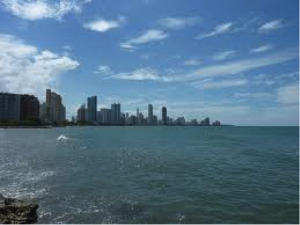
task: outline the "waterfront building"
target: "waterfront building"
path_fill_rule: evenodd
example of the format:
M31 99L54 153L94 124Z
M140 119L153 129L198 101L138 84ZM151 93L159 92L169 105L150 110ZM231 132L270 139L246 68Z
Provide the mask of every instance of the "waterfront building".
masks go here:
M20 95L16 94L2 93L0 93L0 120L13 120L17 121L20 120L20 105L21 99Z
M43 122L51 124L62 124L65 120L66 111L65 107L62 103L62 97L54 92L51 91L51 89L47 89L46 92L46 100L45 109L42 109L46 112L41 114L45 117L42 118Z
M86 122L86 108L85 104L80 105L82 106L77 110L77 122Z
M179 117L177 118L175 124L176 122L176 125L182 126L186 125L185 118L183 117Z
M221 126L221 122L217 120L217 121L214 122L213 121L212 126Z
M197 124L198 126L198 122L197 119L192 119L190 123L190 125L196 126Z
M30 95L24 94L26 95L21 95L20 102L20 120L39 119L40 105L38 98L32 95Z
M150 104L148 106L148 120L147 121L148 125L153 125L153 106L154 105Z
M153 115L153 125L158 125L158 119L156 115Z
M111 105L111 124L116 125L120 125L121 121L121 104L118 103L118 104L115 103Z
M111 120L112 110L110 109L105 108L101 108L100 112L99 116L100 114L100 116L99 120L98 120L101 125L109 125L111 124Z
M90 123L91 122L95 123L97 120L97 96L92 96L87 99L87 119Z
M162 125L168 125L167 110L167 108L166 107L162 107Z

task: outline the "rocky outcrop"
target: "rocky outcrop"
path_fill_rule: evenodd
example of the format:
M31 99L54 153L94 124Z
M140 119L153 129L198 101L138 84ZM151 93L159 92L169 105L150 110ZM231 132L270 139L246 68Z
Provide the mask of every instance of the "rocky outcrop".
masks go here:
M38 218L37 213L38 205L35 200L20 200L12 198L6 198L2 195L0 193L0 224L29 224L36 223Z

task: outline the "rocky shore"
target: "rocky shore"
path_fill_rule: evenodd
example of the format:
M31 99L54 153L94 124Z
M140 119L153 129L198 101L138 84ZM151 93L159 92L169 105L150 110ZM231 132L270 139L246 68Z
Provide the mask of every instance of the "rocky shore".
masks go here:
M38 217L37 213L38 205L35 200L21 200L13 198L6 198L2 195L0 193L0 224L30 224L35 223L38 221Z

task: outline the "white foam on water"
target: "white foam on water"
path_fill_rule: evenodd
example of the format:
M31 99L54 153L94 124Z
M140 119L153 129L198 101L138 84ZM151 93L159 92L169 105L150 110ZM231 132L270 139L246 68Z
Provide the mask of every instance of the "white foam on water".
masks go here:
M60 134L60 135L57 139L57 141L66 141L70 139L70 138L62 134Z

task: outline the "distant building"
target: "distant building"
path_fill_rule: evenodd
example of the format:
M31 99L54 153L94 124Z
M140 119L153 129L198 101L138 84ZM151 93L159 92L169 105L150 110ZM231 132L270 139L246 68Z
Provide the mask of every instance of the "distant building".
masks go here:
M197 124L198 126L198 122L197 119L192 119L190 123L190 125L196 126Z
M121 123L121 106L118 102L118 104L115 103L111 105L111 124L116 125L120 125Z
M202 126L210 126L210 119L208 116L207 118L201 121L200 124Z
M86 107L84 103L77 111L77 122L86 122Z
M148 125L153 125L153 106L154 105L150 104L148 106L148 117L147 121Z
M153 115L153 125L158 125L158 119L156 115Z
M17 121L20 120L20 105L21 99L20 95L14 94L4 93L0 93L0 120L13 120Z
M167 108L166 107L162 107L162 125L168 125L167 110Z
M217 120L217 121L214 122L213 121L212 126L221 126L221 122Z
M101 108L100 113L97 115L99 115L98 122L102 125L110 125L111 123L111 117L112 111L111 109Z
M89 97L87 101L88 102L87 107L87 119L90 123L91 122L95 123L97 120L97 96L91 96L93 97Z
M51 91L51 89L47 89L46 92L46 102L44 106L42 106L44 112L40 114L42 117L43 122L51 124L61 124L65 121L66 115L66 111L65 107L62 103L62 99L60 95L56 94L56 93Z
M175 122L176 125L183 126L186 124L185 119L184 117L178 117Z
M39 119L40 105L38 98L32 95L21 95L20 104L20 120Z

